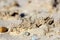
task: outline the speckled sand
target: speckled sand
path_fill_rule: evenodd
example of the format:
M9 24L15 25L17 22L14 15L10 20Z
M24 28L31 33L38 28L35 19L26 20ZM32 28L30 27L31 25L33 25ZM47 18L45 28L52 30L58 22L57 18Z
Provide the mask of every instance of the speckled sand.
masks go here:
M0 31L0 40L60 40L60 0L54 1L56 0L0 0L0 27L4 27L8 28L8 31L6 32L1 33ZM18 14L13 14L16 13ZM54 5L56 6L53 6Z

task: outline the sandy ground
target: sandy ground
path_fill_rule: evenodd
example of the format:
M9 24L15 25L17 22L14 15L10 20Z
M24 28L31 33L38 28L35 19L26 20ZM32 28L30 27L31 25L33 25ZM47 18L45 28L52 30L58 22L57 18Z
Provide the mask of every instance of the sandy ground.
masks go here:
M4 27L8 28L8 32L3 33L5 32L1 33L0 31L0 40L60 40L60 6L59 8L60 4L60 1L59 0L57 1L59 3L55 5L57 6L55 7L52 5L57 2L54 1L52 0L0 0L0 27ZM15 13L12 17L12 15L14 12L18 14L16 16ZM21 15L22 14L24 15Z

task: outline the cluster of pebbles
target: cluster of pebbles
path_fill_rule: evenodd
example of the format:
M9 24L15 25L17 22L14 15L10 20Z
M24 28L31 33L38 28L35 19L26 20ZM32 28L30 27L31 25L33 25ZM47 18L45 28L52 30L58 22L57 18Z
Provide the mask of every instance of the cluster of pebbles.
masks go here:
M21 34L22 36L19 37L22 37L23 36L24 37L20 40L60 40L60 0L0 0L0 35L6 34L5 33L10 35L11 36L16 35L17 36ZM29 38L26 39L27 35ZM11 38L10 38L10 39L15 40ZM15 39L16 40L19 40L17 39L19 38ZM36 36L37 34L37 38Z

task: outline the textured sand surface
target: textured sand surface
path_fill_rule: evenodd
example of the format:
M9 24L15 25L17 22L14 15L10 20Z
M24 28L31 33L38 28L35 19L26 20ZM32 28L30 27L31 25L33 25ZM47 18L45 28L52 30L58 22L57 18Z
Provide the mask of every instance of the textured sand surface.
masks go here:
M0 40L60 40L60 0L0 0ZM6 28L3 28L4 27Z

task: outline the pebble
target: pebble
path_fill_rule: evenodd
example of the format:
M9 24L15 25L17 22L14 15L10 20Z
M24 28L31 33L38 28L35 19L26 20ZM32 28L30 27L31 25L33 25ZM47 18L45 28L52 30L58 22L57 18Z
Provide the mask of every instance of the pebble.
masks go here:
M22 18L26 15L23 13L20 14L21 18Z
M4 33L8 31L8 28L4 27L0 27L0 33Z
M25 32L25 35L28 36L31 34L29 32Z

